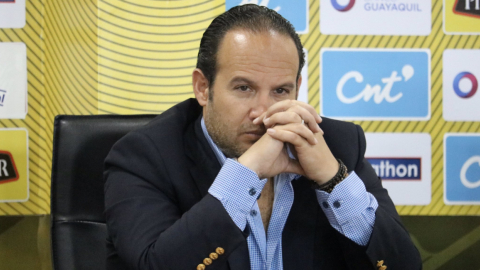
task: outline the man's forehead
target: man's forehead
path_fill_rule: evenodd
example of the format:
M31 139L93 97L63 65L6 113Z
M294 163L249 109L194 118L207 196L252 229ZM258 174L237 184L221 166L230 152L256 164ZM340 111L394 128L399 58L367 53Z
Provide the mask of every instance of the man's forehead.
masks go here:
M265 61L274 62L279 62L280 66L288 66L290 69L294 64L295 69L298 70L299 58L294 41L288 36L277 32L273 30L268 30L257 32L251 31L244 29L232 29L226 33L220 44L217 56L217 65L219 69L223 65L231 65L236 63L245 62L244 64L248 64L248 62L265 59Z

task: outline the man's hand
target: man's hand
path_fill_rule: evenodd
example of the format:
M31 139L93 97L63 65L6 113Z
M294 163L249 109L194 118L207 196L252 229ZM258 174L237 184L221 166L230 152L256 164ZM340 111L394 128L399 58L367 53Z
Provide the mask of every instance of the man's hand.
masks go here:
M243 155L238 158L238 162L255 172L256 172L260 179L272 177L284 172L289 172L303 175L304 173L298 161L296 160L290 159L286 150L284 142L275 139L268 134L264 134L261 138L248 149Z
M278 125L267 130L267 134L271 136L272 138L286 143L290 143L294 147L298 160L303 171L302 175L303 175L321 185L334 177L338 170L338 162L333 155L327 145L323 137L322 133L319 132L314 134L309 130L318 142L315 144L310 144L303 134L307 132L303 130L308 128L302 124L288 124L286 125Z
M320 131L323 135L323 132L318 125L322 120L313 107L303 102L295 100L284 100L273 105L265 112L253 121L254 124L260 124L263 120L263 122L267 128L272 127L276 125L283 125L291 123L302 123L302 120L309 127L311 131L316 133Z
M239 158L239 162L248 167L253 165L255 172L260 173L259 177L263 176L267 177L274 176L282 172L291 172L303 175L315 181L319 184L325 183L333 177L338 170L338 163L332 154L323 137L323 131L319 128L318 124L321 120L314 108L307 104L296 100L286 100L274 104L263 114L253 121L256 124L263 122L268 129L266 134L246 152ZM291 144L298 159L298 161L289 158L286 150L285 143Z

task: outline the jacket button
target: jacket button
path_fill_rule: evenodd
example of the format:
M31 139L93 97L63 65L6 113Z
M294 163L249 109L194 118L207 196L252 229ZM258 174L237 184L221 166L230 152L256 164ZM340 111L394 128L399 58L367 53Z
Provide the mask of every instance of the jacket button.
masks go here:
M208 258L205 258L203 261L204 264L207 265L207 266L212 264L212 259Z
M220 254L218 255L223 255L225 251L224 250L223 248L219 247L216 249L216 253Z
M213 260L216 260L218 258L218 254L213 252L214 253L210 253L209 258Z
M205 270L206 266L203 264L199 264L196 269L199 270Z

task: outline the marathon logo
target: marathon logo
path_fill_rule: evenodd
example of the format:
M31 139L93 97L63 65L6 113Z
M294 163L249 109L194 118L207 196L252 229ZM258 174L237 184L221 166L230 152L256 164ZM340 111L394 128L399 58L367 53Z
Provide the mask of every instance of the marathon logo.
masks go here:
M6 151L0 151L0 184L3 184L9 182L15 181L19 179L19 175L12 156L10 152Z
M462 15L471 16L475 17L480 18L480 0L457 0L454 6L454 13Z
M383 180L421 180L421 158L367 158L379 177Z

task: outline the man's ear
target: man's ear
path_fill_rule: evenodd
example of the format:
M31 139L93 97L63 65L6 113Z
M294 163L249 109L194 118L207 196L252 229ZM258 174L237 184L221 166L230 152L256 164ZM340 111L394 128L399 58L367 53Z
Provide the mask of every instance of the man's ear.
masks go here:
M208 98L209 84L207 79L199 68L197 68L193 71L192 76L192 81L194 93L197 100L201 106L205 106L207 104Z
M299 93L301 84L302 82L302 76L300 75L297 81L296 97L295 98L297 101Z

